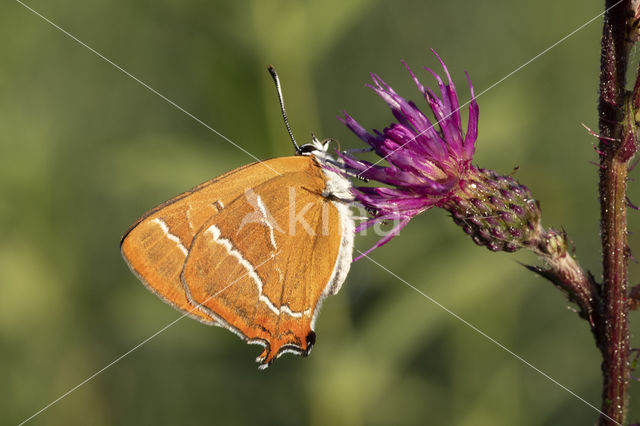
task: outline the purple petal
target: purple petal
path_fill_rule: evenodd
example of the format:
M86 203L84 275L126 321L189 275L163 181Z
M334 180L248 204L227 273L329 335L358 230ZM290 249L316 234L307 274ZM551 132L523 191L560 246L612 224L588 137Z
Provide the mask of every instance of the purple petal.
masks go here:
M468 123L467 130L464 142L464 158L470 161L474 155L475 149L475 144L478 134L478 130L479 108L475 99L474 88L467 73L465 72L468 82L471 96L471 100L469 106Z
M358 187L354 192L356 199L369 207L373 207L378 211L378 215L398 214L398 212L413 212L418 213L432 207L438 203L439 199L435 198L426 197L422 195L392 188L377 187Z
M446 97L451 111L458 111L460 109L456 91L455 86L451 78L449 71L444 62L435 50L431 49L434 54L437 58L444 70L447 77L449 83L446 87L448 92L448 97L443 92L443 98ZM456 124L457 128L461 129L462 125L461 123L460 114L455 114Z
M377 138L369 133L354 119L348 114L344 111L344 117L338 117L340 121L344 123L347 127L361 139L365 142L371 146L375 148L378 142Z
M421 184L418 176L409 172L400 170L394 167L386 167L378 166L363 160L357 160L345 154L340 154L340 158L343 160L346 167L353 170L360 176L366 179L373 180L386 184L400 186Z
M451 110L445 88L440 88L443 95L442 99L438 98L436 94L430 89L426 89L425 94L425 99L427 100L442 131L444 138L447 142L448 147L451 154L457 157L461 157L462 151L462 138L460 128L457 124L460 120L460 115L458 110ZM426 69L432 73L441 85L442 81L439 76L427 68Z

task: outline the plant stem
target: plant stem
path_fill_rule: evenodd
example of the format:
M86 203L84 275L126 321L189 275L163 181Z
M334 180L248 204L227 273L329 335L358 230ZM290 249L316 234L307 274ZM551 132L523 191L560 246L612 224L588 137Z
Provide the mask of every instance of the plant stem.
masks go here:
M626 108L625 75L628 59L627 19L631 8L630 1L623 1L605 14L602 40L599 111L600 115L599 130L602 138L599 147L601 153L599 190L601 211L601 231L603 262L603 281L601 297L601 313L596 336L597 343L603 356L602 370L603 374L602 413L599 425L623 424L625 419L629 378L629 341L627 293L627 266L628 256L626 210L626 183L630 156L625 153L631 141L635 149L635 137L634 126L627 126L628 116L633 117L633 108ZM615 5L617 0L606 0L606 9Z

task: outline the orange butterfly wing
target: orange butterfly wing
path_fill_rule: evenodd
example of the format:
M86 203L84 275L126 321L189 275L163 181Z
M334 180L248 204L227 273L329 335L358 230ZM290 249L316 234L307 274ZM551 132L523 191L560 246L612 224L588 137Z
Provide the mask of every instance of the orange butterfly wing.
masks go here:
M182 278L190 302L201 308L203 313L213 318L251 343L262 344L265 348L257 360L263 368L283 353L308 354L315 341L313 324L321 303L336 280L336 264L339 259L343 232L338 210L331 201L321 195L326 186L323 176L318 168L276 178L253 188L251 192L239 198L204 224L194 240L185 264Z
M197 186L158 206L146 213L131 226L121 239L121 253L131 269L146 286L164 301L194 318L207 324L217 324L215 319L197 309L186 297L180 277L192 240L203 224L236 198L243 195L246 188L250 188L265 182L279 174L283 175L304 168L309 159L308 157L284 157L251 164L238 168Z

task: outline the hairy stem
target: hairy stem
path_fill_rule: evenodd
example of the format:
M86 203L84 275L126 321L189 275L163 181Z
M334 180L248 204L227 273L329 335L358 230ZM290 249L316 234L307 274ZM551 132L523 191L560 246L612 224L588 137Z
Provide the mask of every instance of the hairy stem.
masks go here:
M577 304L579 308L578 313L589 322L592 331L597 337L598 312L597 308L599 301L599 289L590 275L586 274L575 258L568 251L569 242L565 232L560 232L552 229L546 230L539 225L536 242L532 249L545 263L545 267L527 266L527 268L546 278L568 296L569 300Z
M626 187L629 158L629 142L635 147L635 133L629 119L633 117L632 108L627 108L625 85L625 75L628 58L629 45L627 35L627 19L631 9L630 1L622 1L605 14L602 40L599 111L600 115L599 130L602 138L599 147L601 153L599 190L601 211L601 231L603 262L603 280L599 321L596 335L597 343L603 356L603 387L600 425L624 424L628 396L629 374L629 341L627 293L627 263L628 259L626 205ZM614 6L618 1L606 0L606 9Z

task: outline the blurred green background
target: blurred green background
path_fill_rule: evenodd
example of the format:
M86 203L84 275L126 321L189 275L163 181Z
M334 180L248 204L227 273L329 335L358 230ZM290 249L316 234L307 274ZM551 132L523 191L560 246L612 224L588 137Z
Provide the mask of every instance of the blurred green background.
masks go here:
M129 271L117 249L121 234L142 212L198 183L254 160L19 4L10 1L0 6L0 195L0 424L21 422L180 316L146 290ZM107 1L29 0L27 4L259 158L292 155L267 67L272 62L280 72L292 125L299 140L307 140L310 134L338 139L344 149L361 144L335 117L345 109L369 128L383 128L392 118L384 104L366 87L371 70L382 75L399 93L425 106L399 60L404 59L418 72L422 65L438 68L428 48L434 48L445 58L463 101L469 100L463 71L468 71L478 94L601 11L602 1L520 2L497 0L474 2L353 0L265 1ZM30 424L45 425L305 424L388 425L593 425L596 412L368 260L356 262L340 294L327 300L317 324L318 341L310 358L284 356L266 371L258 371L253 361L261 348L246 345L231 333L186 319L178 322L36 417ZM580 123L595 128L601 18L480 97L480 130L475 164L507 174L519 165L517 176L542 203L544 225L565 228L574 241L581 264L600 277L599 243L594 142ZM600 357L589 331L558 291L517 264L537 262L531 253L495 254L474 245L442 211L433 211L414 219L398 238L372 254L376 260L596 406L600 406ZM640 213L630 211L630 244L638 257ZM633 383L630 420L640 421L640 384ZM631 314L634 347L639 345L640 313ZM372 246L374 235L355 240L360 250ZM630 182L631 199L640 204L638 182ZM630 266L631 283L639 281L640 266ZM419 72L424 84L434 84L427 73Z

